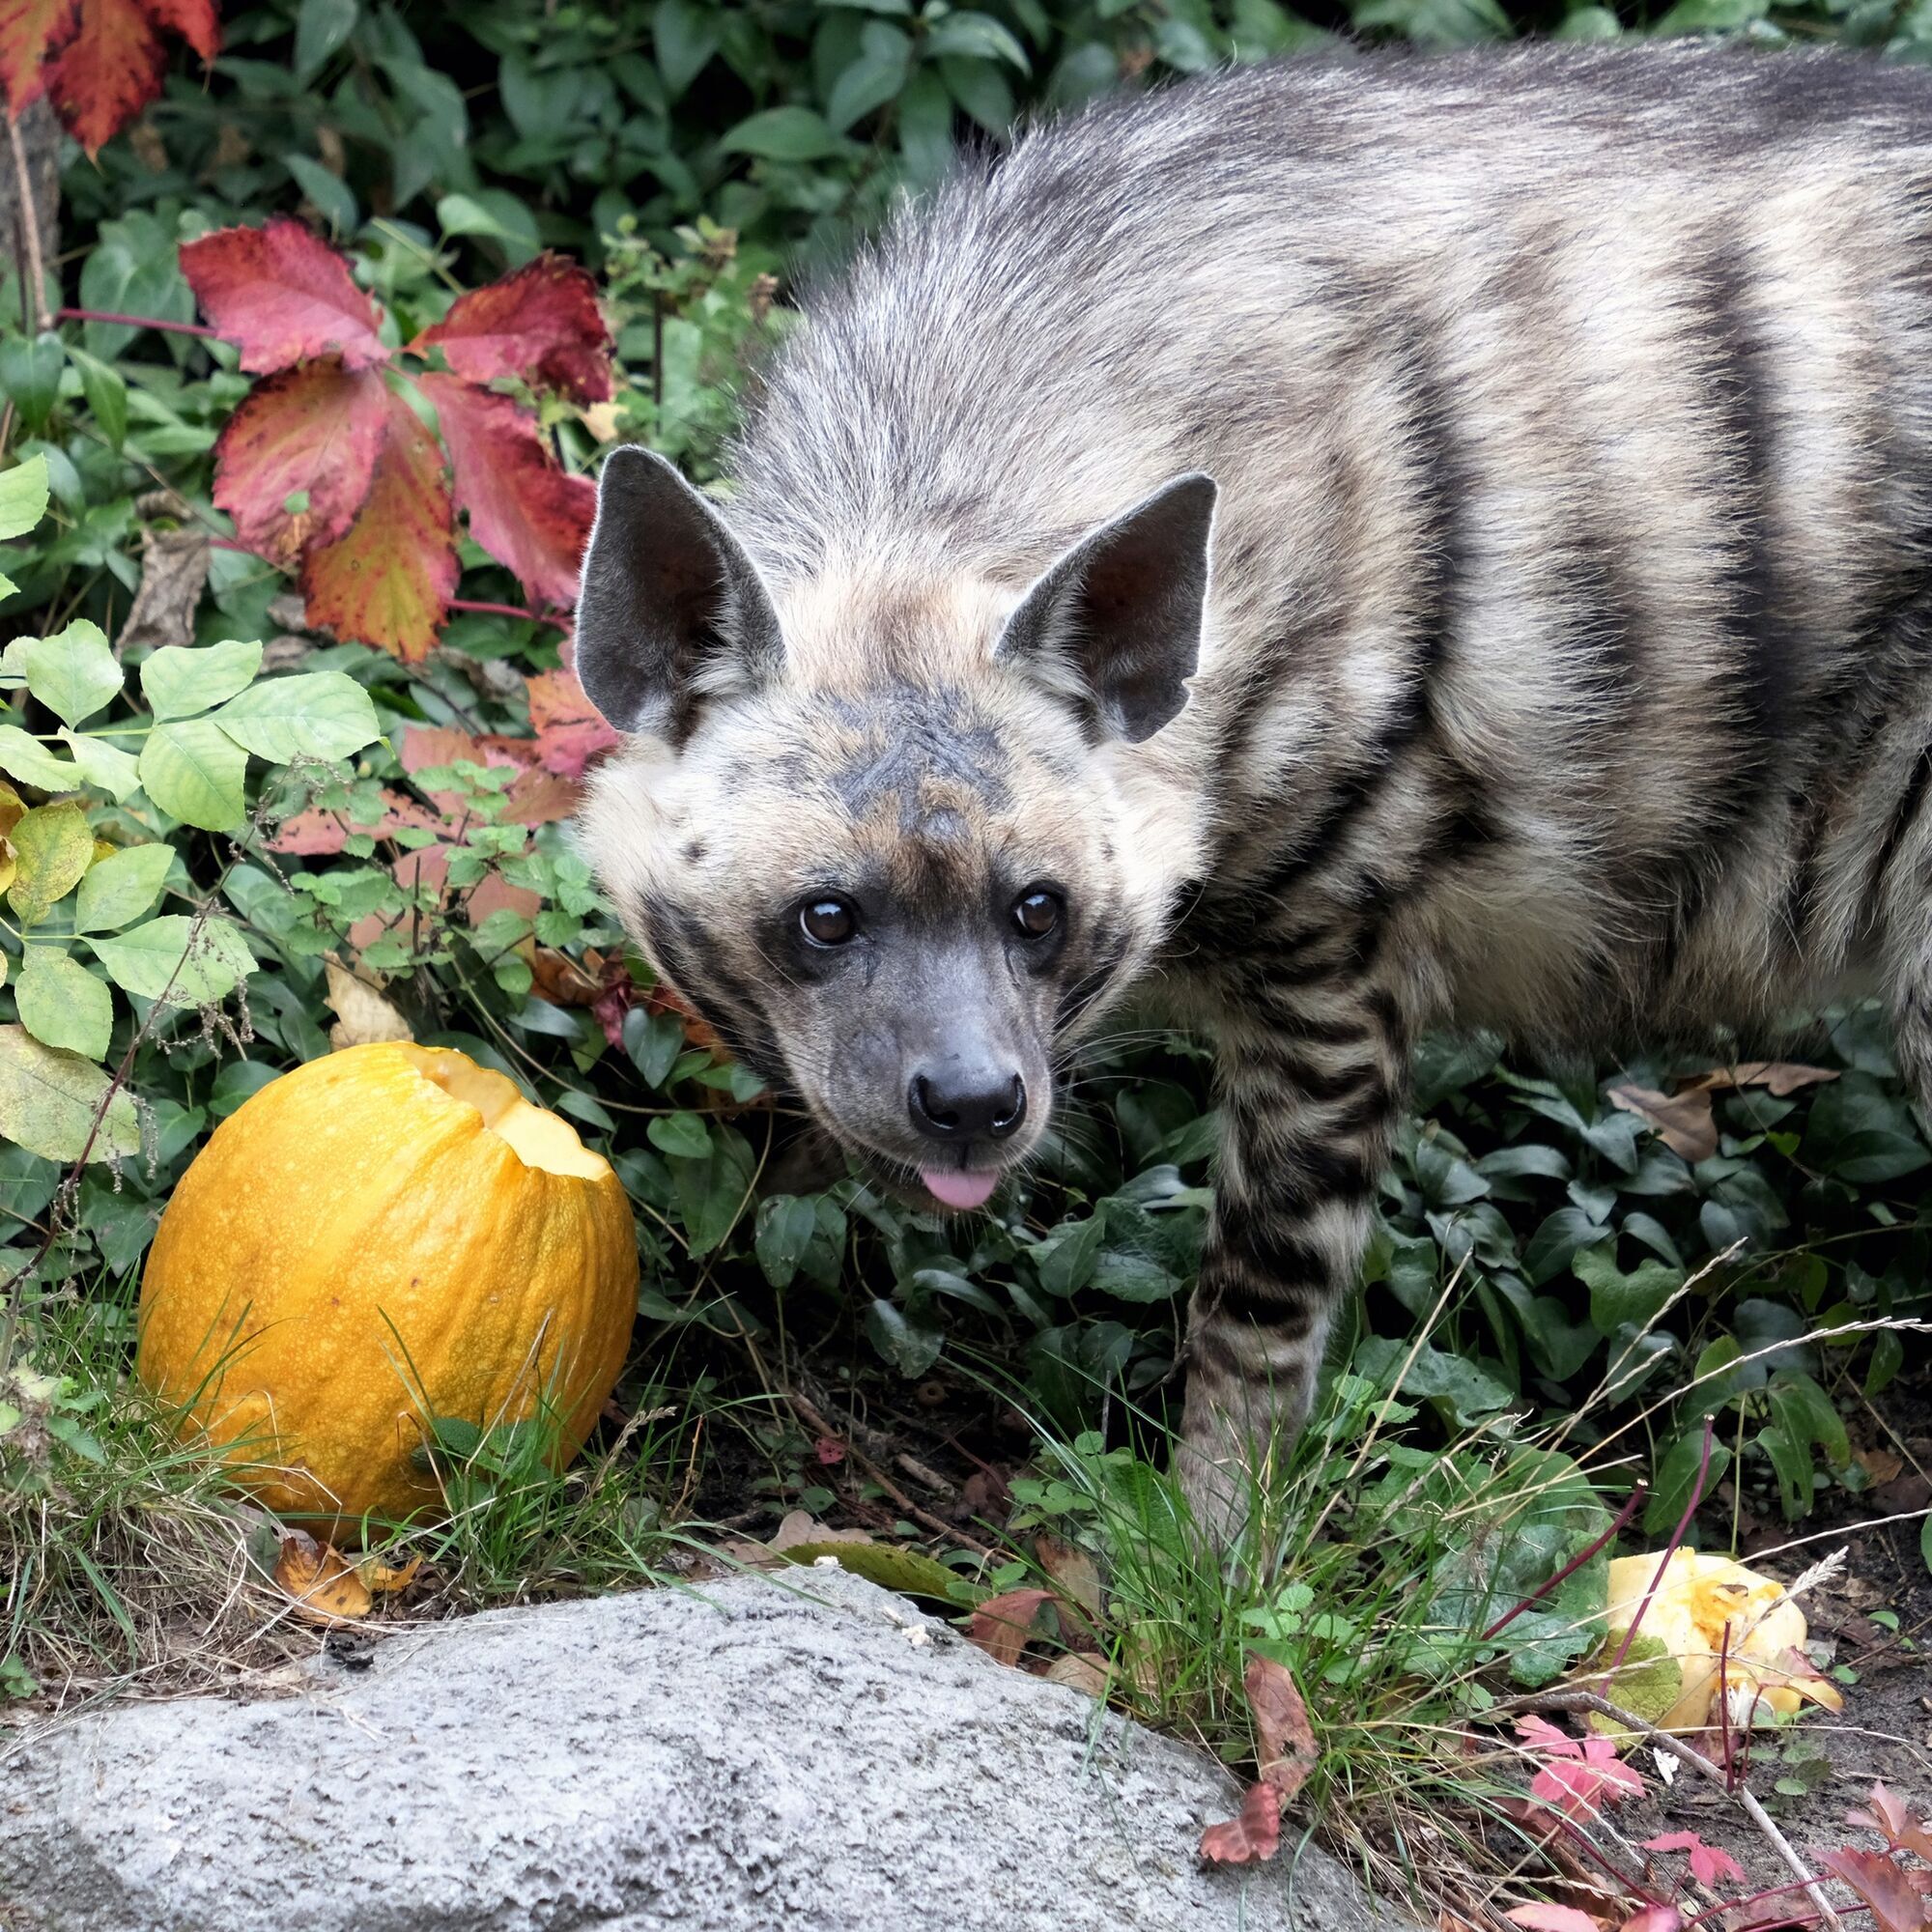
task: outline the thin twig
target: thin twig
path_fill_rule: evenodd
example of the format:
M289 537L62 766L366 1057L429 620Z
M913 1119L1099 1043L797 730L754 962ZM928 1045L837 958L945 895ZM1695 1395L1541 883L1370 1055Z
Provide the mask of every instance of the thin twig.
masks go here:
M89 322L178 333L203 338L219 338L219 331L211 327L160 318L120 312L63 306L54 312L50 320L61 322Z
M1538 1709L1577 1713L1595 1713L1644 1738L1655 1748L1663 1749L1720 1788L1731 1790L1724 1770L1680 1739L1594 1692L1576 1689L1537 1694L1523 1703ZM1782 1862L1801 1883L1830 1932L1846 1932L1841 1919L1823 1891L1818 1878L1810 1873L1777 1825L1747 1787L1740 1785L1733 1794Z
M18 228L23 275L22 327L31 334L38 334L50 325L45 309L44 269L33 187L18 119L8 116L8 130L18 198Z

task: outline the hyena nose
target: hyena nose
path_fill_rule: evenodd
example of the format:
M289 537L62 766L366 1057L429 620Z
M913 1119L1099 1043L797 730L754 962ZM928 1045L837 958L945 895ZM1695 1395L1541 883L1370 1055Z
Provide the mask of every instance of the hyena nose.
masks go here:
M986 1136L999 1141L1012 1135L1026 1117L1025 1084L1017 1072L1001 1075L986 1068L954 1067L915 1074L909 1088L908 1108L914 1125L923 1135L938 1141L958 1142Z

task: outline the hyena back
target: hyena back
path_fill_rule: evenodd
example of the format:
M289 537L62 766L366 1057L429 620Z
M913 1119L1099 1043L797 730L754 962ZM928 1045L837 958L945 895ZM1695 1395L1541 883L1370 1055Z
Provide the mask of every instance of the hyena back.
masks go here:
M585 570L578 652L586 689L634 741L595 782L586 839L630 925L666 976L881 1178L968 1207L1037 1141L1058 1049L1136 981L1215 1039L1223 1133L1216 1206L1189 1326L1185 1473L1212 1517L1303 1413L1329 1311L1353 1280L1418 1031L1454 1024L1563 1050L1770 1026L1796 1009L1866 984L1889 999L1906 1065L1932 1097L1932 80L1838 59L1544 49L1475 58L1277 65L1086 112L957 179L818 291L762 384L722 512L639 450L611 457Z

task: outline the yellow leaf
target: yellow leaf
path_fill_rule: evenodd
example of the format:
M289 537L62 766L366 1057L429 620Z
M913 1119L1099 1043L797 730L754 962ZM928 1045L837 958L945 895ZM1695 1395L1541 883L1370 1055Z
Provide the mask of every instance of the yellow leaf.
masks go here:
M36 808L23 813L8 835L18 868L9 890L9 899L23 923L36 923L78 883L94 857L94 842L83 807L70 800Z
M379 991L332 960L327 962L327 1003L338 1014L338 1023L329 1031L330 1045L336 1050L381 1041L412 1042L414 1036L405 1016Z
M13 786L0 779L0 839L7 837L28 809Z
M274 1579L293 1601L296 1614L306 1622L326 1624L366 1616L373 1605L370 1588L335 1548L320 1543L299 1529L284 1530L274 1569Z

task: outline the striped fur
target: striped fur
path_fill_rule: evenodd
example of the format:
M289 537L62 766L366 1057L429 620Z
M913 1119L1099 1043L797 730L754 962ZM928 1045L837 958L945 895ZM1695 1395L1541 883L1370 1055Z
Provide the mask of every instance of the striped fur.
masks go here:
M762 383L724 517L768 594L782 646L765 667L713 627L689 736L644 736L599 777L585 826L590 852L653 956L733 1035L783 1070L836 1134L904 1170L881 1103L840 1091L838 1065L866 1008L855 981L829 1007L754 938L796 891L868 866L928 923L996 893L1009 855L1066 882L1070 941L1028 999L1042 1052L1138 982L1216 1040L1225 1127L1216 1214L1192 1312L1187 1433L1203 1505L1226 1511L1220 1468L1262 1456L1303 1412L1329 1311L1353 1281L1417 1033L1440 1025L1490 1027L1535 1050L1766 1029L1832 995L1870 986L1890 1000L1906 1064L1932 1098L1932 78L1831 57L1751 56L1678 47L1289 63L1189 84L1041 128L910 212L824 289ZM1022 593L1084 533L1186 470L1216 480L1210 583L1191 702L1144 743L1094 729L1077 680L994 656ZM840 800L838 781L885 691L921 757L970 733L1003 774L998 796L939 760L885 811ZM587 605L581 651L593 691L632 644Z

